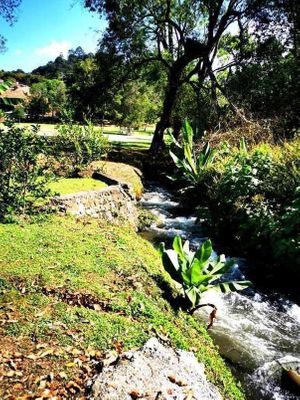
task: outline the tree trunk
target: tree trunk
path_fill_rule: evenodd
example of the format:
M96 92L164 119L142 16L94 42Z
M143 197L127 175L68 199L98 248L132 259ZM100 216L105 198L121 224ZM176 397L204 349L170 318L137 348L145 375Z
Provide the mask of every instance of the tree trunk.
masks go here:
M175 102L180 84L180 80L183 72L185 68L192 60L197 58L196 56L190 55L185 54L177 60L173 65L170 70L169 74L168 85L163 105L163 110L160 119L157 124L155 130L153 138L150 149L150 153L155 154L162 148L164 147L163 136L166 129L171 126L170 119L171 121L171 115Z
M185 53L175 61L170 69L169 74L168 85L164 101L162 114L160 119L156 126L150 150L151 154L155 154L164 146L163 135L166 128L170 127L170 121L173 108L181 82L182 75L186 66L187 66L193 61L201 58L203 59L207 58L211 50L211 46L206 46L192 39L187 39L184 46Z

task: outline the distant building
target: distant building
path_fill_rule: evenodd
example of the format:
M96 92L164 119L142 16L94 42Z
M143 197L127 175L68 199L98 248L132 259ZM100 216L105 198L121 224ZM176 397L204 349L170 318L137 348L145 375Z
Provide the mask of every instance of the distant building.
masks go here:
M30 93L30 87L26 85L16 82L13 86L0 95L1 98L24 100L25 101L29 99Z

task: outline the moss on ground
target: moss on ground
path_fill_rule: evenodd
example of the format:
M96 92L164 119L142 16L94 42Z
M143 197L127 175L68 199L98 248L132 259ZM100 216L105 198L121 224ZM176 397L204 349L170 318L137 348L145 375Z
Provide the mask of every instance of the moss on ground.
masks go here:
M127 164L107 161L99 161L91 163L91 169L99 169L105 174L123 182L131 184L136 195L138 199L141 197L143 190L143 185L141 175L137 169Z
M69 217L54 216L45 222L20 225L0 225L0 284L1 318L0 333L2 346L0 352L3 361L0 397L4 398L8 394L15 396L31 392L37 396L50 391L61 398L85 398L83 389L87 378L95 372L95 360L100 359L105 351L114 349L120 352L143 344L149 337L156 335L180 348L194 351L200 361L205 364L208 378L217 385L226 399L245 399L242 393L206 331L194 318L174 309L166 299L166 290L169 286L169 279L162 269L159 257L153 246L137 235L130 226L118 226L90 219L79 220Z
M62 195L75 193L83 191L96 190L100 189L107 186L105 183L98 180L86 177L88 178L61 178L56 181L50 183L48 186L52 193L58 194Z

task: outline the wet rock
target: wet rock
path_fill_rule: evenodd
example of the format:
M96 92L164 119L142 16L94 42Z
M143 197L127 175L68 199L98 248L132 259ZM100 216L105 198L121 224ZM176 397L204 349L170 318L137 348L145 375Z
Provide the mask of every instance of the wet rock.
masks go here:
M161 344L156 338L151 338L145 345L138 350L123 354L117 364L113 366L105 367L102 373L97 377L93 386L91 399L96 400L129 400L136 399L159 400L186 400L190 399L197 400L221 400L222 398L215 386L207 381L204 371L204 366L198 362L193 353L180 350L175 351L171 348Z

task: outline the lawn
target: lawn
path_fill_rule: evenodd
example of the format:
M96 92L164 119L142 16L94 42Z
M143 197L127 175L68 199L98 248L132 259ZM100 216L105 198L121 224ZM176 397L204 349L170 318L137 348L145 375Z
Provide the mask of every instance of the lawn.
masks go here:
M89 178L61 178L56 181L50 183L48 186L52 193L58 194L62 195L75 193L85 191L98 190L107 186L105 183L95 179Z
M154 125L148 126L144 129L135 130L130 134L125 133L125 130L120 129L120 127L113 125L108 125L103 128L104 134L108 139L114 148L141 149L149 149L152 140L153 134L155 127ZM40 128L40 134L46 136L55 136L57 133L57 124L39 124ZM166 132L165 136L165 140L167 144L171 142L170 136ZM25 127L30 127L33 123L21 123L18 125ZM101 126L98 126L99 129L102 129Z
M137 235L131 227L126 225L119 226L92 219L79 220L71 217L53 216L43 222L0 225L0 340L1 378L0 398L38 398L85 399L84 390L85 382L97 371L101 359L143 344L150 336L157 336L175 346L193 351L205 365L208 378L217 385L226 399L238 400L244 398L225 364L219 355L204 327L183 312L174 310L165 297L168 292L169 279L162 269L160 259L155 249L147 242Z

